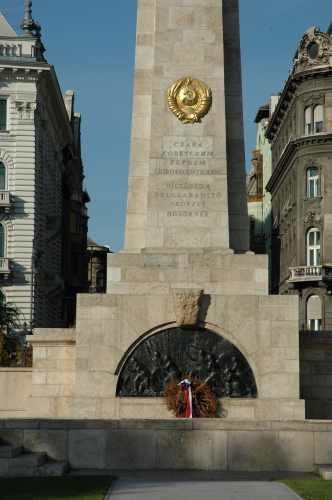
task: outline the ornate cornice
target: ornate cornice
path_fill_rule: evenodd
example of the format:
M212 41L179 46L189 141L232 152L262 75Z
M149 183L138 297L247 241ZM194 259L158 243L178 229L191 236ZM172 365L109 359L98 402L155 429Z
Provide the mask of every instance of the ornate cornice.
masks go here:
M307 30L299 44L297 52L294 61L293 74L324 65L329 66L332 56L332 38L329 34L322 32L315 26Z
M265 135L268 140L273 140L275 134L293 98L295 91L297 87L297 82L293 80L293 76L290 76L287 81L285 85L277 105L273 114L268 124L267 129Z
M0 65L0 72L1 80L8 81L35 81L39 79L40 74L46 71L50 71L50 67L48 64L42 65L38 64L34 65L29 63L29 65L24 65L20 64L14 65Z
M292 72L287 81L281 94L279 101L268 125L266 133L266 137L272 142L286 113L294 97L295 92L299 85L305 80L325 77L332 75L332 36L326 33L321 32L317 27L312 27L305 33L300 42L294 60Z
M266 186L266 190L271 194L282 175L288 167L290 158L294 155L297 150L304 146L318 145L323 144L328 144L332 145L332 134L321 133L323 134L319 134L310 136L304 136L293 140L288 143L281 156L273 171L268 183Z
M301 83L307 80L313 79L324 78L332 75L332 66L321 68L316 68L304 71L295 75L293 74L289 77L282 92L277 106L268 124L265 136L271 141L273 140L286 113L294 97L295 92Z

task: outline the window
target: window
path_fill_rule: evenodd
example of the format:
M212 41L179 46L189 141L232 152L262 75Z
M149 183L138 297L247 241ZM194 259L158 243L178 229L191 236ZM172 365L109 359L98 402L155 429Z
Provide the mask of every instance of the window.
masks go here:
M0 258L4 258L5 256L5 229L3 225L1 223L0 226Z
M320 178L319 169L316 167L311 167L307 169L307 198L314 198L320 196Z
M307 266L319 266L321 262L320 249L321 251L320 242L320 230L317 228L313 228L308 231L307 236Z
M306 107L304 113L305 131L305 135L311 135L320 133L324 131L324 105L317 105L312 107L313 106Z
M311 107L307 107L305 110L305 135L311 135L312 133L312 109Z
M0 164L0 191L5 191L6 189L6 169L3 163L1 161Z
M310 59L314 60L318 57L319 53L319 45L315 42L313 42L309 44L307 48L307 52Z
M315 134L323 132L323 125L324 121L323 114L324 110L322 105L318 105L314 107L314 132Z
M308 319L308 330L313 331L320 331L321 329L321 319Z
M306 307L307 325L308 330L317 331L321 330L322 318L322 305L321 298L317 295L313 295L308 298Z
M7 99L3 98L0 98L0 130L5 131L3 130L7 130Z

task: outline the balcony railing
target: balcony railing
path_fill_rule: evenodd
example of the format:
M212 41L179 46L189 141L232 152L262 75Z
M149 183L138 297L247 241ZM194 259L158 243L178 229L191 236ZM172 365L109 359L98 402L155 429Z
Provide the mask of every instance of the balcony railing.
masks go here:
M332 266L324 265L319 266L302 266L294 267L290 268L290 275L289 282L292 283L303 282L324 281L328 281L332 280Z
M0 258L0 274L8 274L10 273L10 269L9 260L8 258Z
M10 42L5 44L1 43L0 46L0 56L3 57L21 57L22 55L22 46L23 45L12 42Z

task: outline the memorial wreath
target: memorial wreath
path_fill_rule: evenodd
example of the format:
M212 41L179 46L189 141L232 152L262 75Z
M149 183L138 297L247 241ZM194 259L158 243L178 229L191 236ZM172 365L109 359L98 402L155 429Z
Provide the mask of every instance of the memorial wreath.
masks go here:
M218 404L217 399L208 384L198 379L193 379L187 378L181 381L173 379L169 382L165 389L165 396L168 409L173 412L176 417L181 418L213 418L217 416L217 410Z

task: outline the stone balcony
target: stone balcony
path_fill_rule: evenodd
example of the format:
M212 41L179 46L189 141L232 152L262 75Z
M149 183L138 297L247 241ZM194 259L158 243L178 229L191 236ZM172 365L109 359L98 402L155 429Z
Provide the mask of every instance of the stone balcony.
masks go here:
M44 49L39 39L35 37L27 36L16 36L10 37L4 36L0 36L0 61L2 65L4 61L12 63L18 61L21 62L27 62L36 61L45 62L43 55Z
M9 191L4 191L0 190L0 209L2 208L9 209L11 204L10 193Z
M22 44L13 42L9 42L11 43L0 43L0 57L22 57Z
M0 275L9 275L11 271L10 268L10 262L8 258L2 258L1 256L0 261Z
M290 268L290 274L289 283L313 282L326 281L332 281L332 266L328 265L322 265L318 266L299 266Z

